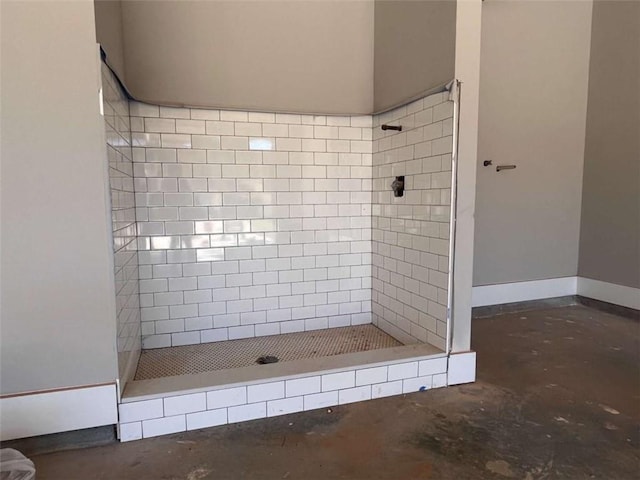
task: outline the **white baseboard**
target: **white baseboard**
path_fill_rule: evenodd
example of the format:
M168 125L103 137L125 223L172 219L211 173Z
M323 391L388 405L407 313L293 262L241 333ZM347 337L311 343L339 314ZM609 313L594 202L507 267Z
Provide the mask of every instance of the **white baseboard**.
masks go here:
M6 396L0 399L0 440L5 441L15 439L114 424L117 424L117 397L115 384L102 385L13 396Z
M473 287L472 292L472 306L477 307L552 298L573 295L578 295L634 309L640 309L640 289L600 281L581 277L574 276L541 280L499 284Z
M640 310L640 289L610 283L582 277L578 277L577 290L578 295L630 308Z
M473 287L472 292L472 306L476 307L526 301L558 297L570 295L575 295L577 291L577 277L568 277L510 283Z

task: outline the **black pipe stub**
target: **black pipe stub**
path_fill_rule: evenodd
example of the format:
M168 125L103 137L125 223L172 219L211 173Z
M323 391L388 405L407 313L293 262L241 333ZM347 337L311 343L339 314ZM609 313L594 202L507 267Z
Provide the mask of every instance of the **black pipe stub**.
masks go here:
M264 356L260 356L256 361L256 363L263 365L264 364L268 364L275 363L279 362L279 361L278 357L270 355L266 355Z
M387 130L388 130L402 131L402 126L398 126L383 124L382 126L381 124L381 129L386 131Z

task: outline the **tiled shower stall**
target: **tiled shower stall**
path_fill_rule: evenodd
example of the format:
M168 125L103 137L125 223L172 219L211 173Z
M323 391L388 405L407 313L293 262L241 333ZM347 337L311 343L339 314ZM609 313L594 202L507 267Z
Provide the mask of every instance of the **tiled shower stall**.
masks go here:
M328 117L161 107L135 103L130 107L138 226L143 347L157 348L371 323L371 275L372 117Z
M375 116L325 116L165 107L129 101L112 72L103 65L103 94L109 158L117 287L121 394L119 434L123 441L427 389L447 385L447 319L454 104L445 90ZM326 338L339 345L325 356L298 348L295 358L268 365L253 365L253 360L236 368L186 368L183 375L135 375L141 348L143 361L190 365L195 357L222 355L239 357L267 345L299 345ZM405 193L395 198L390 185L396 176L405 176ZM402 125L402 131L380 129L381 124Z

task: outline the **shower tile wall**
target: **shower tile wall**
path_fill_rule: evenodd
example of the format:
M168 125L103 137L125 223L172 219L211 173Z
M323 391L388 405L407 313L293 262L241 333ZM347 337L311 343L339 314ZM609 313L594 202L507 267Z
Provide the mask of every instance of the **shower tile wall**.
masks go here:
M452 146L453 106L446 92L429 96L407 105L374 117L373 166L373 203L372 207L373 239L373 323L405 343L427 342L441 349L445 349L447 308ZM394 197L390 185L396 176L405 175L405 191L403 197ZM383 130L378 127L383 124L402 125L402 131Z
M240 112L161 107L131 102L131 118L140 261L143 347L153 348L371 323L371 256L372 116L339 117Z
M141 347L141 319L138 288L138 264L136 242L136 224L133 169L129 115L129 102L111 71L103 63L102 70L103 104L106 134L112 217L117 315L117 344L119 375L122 386L134 374Z

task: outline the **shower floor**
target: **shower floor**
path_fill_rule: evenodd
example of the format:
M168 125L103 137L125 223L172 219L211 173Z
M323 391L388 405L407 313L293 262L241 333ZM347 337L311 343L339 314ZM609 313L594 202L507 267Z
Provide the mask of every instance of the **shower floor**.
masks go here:
M281 362L329 356L402 346L402 343L373 325L363 325L244 339L148 350L142 352L134 380L146 380L165 377L199 373L257 365L256 361L259 357L268 355L277 357Z

